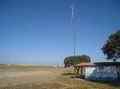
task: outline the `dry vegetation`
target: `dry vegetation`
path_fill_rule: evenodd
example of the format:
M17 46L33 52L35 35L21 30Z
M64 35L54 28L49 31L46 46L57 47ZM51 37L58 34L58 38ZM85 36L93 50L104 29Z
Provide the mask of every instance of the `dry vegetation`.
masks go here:
M0 89L120 89L120 85L119 84L117 85L110 84L94 82L89 81L85 80L82 80L78 78L71 78L72 75L73 77L72 73L68 73L72 71L67 71L66 73L66 70L62 68L45 67L37 66L15 66L17 65L12 66L0 65Z

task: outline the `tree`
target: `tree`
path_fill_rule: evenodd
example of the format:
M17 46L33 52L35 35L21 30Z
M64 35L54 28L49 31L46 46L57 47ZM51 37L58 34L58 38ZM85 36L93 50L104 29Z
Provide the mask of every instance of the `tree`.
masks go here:
M64 63L65 67L68 67L76 65L76 64L85 63L91 62L91 60L89 56L85 55L80 55L82 56L71 56L67 57L64 59Z
M102 49L103 53L107 56L107 59L112 59L113 61L117 61L115 60L120 58L120 30L119 30L115 33L111 34L106 42L103 46Z

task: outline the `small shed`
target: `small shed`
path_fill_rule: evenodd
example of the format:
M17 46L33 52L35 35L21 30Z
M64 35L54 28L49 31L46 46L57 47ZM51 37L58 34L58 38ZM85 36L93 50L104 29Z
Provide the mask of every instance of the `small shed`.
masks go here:
M93 80L113 80L111 81L116 80L120 80L120 62L98 62L94 63L82 63L76 66L79 66L80 70L80 74L81 78L83 78Z

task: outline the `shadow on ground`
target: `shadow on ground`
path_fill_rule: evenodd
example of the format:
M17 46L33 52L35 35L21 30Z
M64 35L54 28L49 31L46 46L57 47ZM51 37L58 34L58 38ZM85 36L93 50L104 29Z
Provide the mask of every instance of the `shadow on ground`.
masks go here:
M63 76L67 76L76 75L75 73L62 73Z
M88 81L98 83L102 84L106 84L111 86L120 87L120 80L118 81L111 81L99 80L85 80Z
M73 73L63 73L62 75L68 76L72 79L82 79L89 82L97 83L102 84L106 84L111 86L120 87L120 80L116 81L118 80L111 81L99 80L90 80L84 79L84 76L81 76L77 74Z

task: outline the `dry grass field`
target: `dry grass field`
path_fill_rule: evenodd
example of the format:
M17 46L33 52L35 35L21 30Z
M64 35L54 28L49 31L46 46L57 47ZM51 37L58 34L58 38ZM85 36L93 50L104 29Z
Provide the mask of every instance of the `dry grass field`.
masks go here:
M22 65L0 65L0 89L120 89L120 85L118 84L114 85L114 82L113 84L105 83L92 82L90 81L84 80L77 78L72 78L70 77L74 75L65 75L65 73L70 72L68 70L66 71L66 69L62 68L47 67L43 66L36 66L26 65L28 66Z

